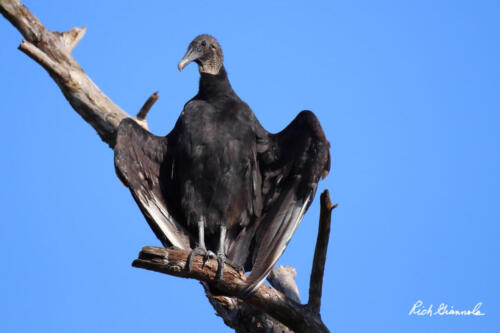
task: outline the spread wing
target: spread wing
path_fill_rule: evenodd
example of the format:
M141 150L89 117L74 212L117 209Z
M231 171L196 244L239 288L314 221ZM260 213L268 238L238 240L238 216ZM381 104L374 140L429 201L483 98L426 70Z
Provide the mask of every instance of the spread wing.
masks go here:
M253 253L253 267L243 295L249 295L256 291L272 269L274 265L282 254L314 197L319 179L327 176L330 166L329 144L318 120L311 111L302 111L284 130L276 134L267 134L260 144L259 164L262 177L262 187L263 209L261 219L256 225Z
M130 190L132 195L155 234L166 247L173 245L178 248L188 250L190 246L189 234L186 230L172 215L167 206L162 190L162 181L161 168L163 163L167 158L167 149L168 137L156 137L141 127L132 118L125 118L118 127L115 149L115 166L116 172L120 179Z

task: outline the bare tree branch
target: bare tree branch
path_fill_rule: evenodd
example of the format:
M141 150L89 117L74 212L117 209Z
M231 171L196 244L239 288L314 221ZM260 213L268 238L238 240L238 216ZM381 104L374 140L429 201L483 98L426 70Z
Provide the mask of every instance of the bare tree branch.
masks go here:
M158 93L158 91L151 95L145 103L137 114L135 118L136 122L140 125L147 130L149 130L148 123L147 125L146 117L151 108L158 99L159 98Z
M319 307L321 295L321 287L328 237L318 235L318 241L323 238L321 247L323 251L319 256L319 266L321 273L319 279L311 274L312 280L319 282L319 291L310 292L310 299L320 298L307 306L302 305L292 299L299 300L294 279L296 273L284 272L275 275L273 284L276 288L291 296L287 297L275 289L264 285L252 296L245 300L213 293L209 283L215 278L216 262L210 260L204 267L199 257L195 258L194 269L188 275L184 270L187 252L147 247L142 251L140 257L134 262L134 266L145 268L177 276L197 279L201 281L209 300L225 323L241 333L264 332L268 333L309 332L328 332L319 315ZM49 31L19 0L0 0L0 12L24 37L19 49L43 67L57 84L65 97L77 113L94 128L103 141L112 148L115 143L116 131L121 120L130 116L122 110L105 95L85 73L70 53L85 34L86 28L75 28L63 33ZM246 278L245 274L241 275L227 265L222 284L216 287L226 295L238 295ZM145 121L147 113L158 97L153 93L135 119L141 123L141 118L147 128Z
M68 54L69 53L73 52L72 51L84 36L86 32L86 27L79 28L75 27L74 28L68 31L63 33L64 44L66 45Z
M136 119L141 120L145 120L147 115L154 103L158 100L159 96L158 95L158 91L151 95L140 110L136 116Z
M316 313L320 312L322 292L323 278L330 233L331 215L332 210L338 206L337 204L333 205L331 203L328 190L325 190L321 195L320 221L319 222L318 233L315 250L312 269L310 278L310 282L308 306Z
M102 140L114 147L115 134L117 127L122 119L129 116L109 99L85 73L74 59L70 53L85 33L85 28L74 28L67 32L63 33L54 32L46 29L38 19L21 3L17 0L0 0L0 13L19 30L26 40L20 44L20 49L43 67L56 82L64 95L76 112L80 114L97 132Z
M273 288L263 284L255 293L245 300L245 302L259 309L275 318L297 333L324 332L330 332L322 322L318 314L312 312L308 307L295 302L280 292ZM189 251L173 249L168 249L156 247L144 247L140 253L138 258L133 262L133 266L184 278L190 278L209 283L213 283L217 269L217 261L213 259L203 262L203 256L195 256L193 263L193 267L190 272L185 269L187 262ZM246 285L245 282L248 276L237 271L229 265L226 265L221 282L212 286L225 295L236 296L240 295Z
M56 77L63 82L67 82L70 80L69 71L62 65L58 62L55 61L49 56L30 42L24 39L19 46L19 49L27 55L32 59L41 65L51 76Z
M214 295L210 292L208 284L202 283L209 301L216 310L218 315L222 317L226 325L233 328L237 333L253 333L257 332L261 333L293 333L293 331L275 319L265 314L251 305L242 300L235 297L231 297L218 295Z

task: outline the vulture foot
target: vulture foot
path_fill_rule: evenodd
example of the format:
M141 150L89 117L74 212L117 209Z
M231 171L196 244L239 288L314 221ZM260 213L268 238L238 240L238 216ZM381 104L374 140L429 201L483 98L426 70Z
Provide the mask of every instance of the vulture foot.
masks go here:
M226 262L229 263L224 253L218 253L217 258L218 264L218 268L216 274L215 279L217 283L221 282L223 278L224 267Z
M192 271L192 267L193 261L195 255L202 255L203 257L203 264L209 259L214 259L217 257L216 256L213 252L209 250L207 252L206 248L202 247L197 247L191 251L188 257L187 266L187 271L190 272Z

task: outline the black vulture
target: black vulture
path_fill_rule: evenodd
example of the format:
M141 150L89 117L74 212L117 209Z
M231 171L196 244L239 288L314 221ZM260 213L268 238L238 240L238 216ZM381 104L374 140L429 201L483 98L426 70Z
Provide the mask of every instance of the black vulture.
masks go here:
M194 253L218 257L219 266L216 279L222 278L224 261L251 273L242 296L249 296L259 287L283 252L314 197L319 179L327 176L330 166L329 144L316 116L310 111L303 111L282 131L276 134L268 133L261 125L248 105L238 97L231 87L223 62L222 50L216 39L209 35L200 35L191 42L185 55L178 65L179 71L191 62L197 62L201 78L197 95L187 102L172 131L165 137L156 137L129 118L120 123L117 133L115 151L115 165L118 176L129 189L153 231L166 247L172 246L187 250L192 249L188 270Z

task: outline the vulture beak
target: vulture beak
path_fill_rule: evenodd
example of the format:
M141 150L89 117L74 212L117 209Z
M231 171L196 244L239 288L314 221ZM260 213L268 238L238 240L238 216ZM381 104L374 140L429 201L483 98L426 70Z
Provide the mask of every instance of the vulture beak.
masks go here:
M202 56L202 53L194 48L189 48L185 55L178 64L178 67L179 71L182 71L184 67L185 67L190 63L195 60L196 60Z

